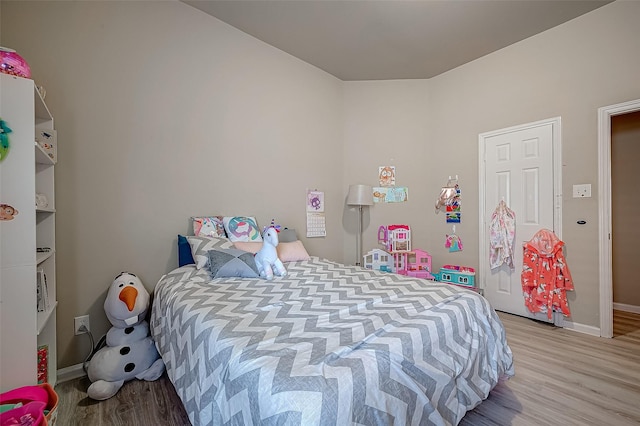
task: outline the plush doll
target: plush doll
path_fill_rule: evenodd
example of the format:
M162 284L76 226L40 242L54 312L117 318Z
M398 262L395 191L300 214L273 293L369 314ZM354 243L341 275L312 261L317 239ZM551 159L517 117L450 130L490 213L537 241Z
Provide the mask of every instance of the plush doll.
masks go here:
M278 276L285 276L287 273L285 268L278 256L276 248L279 243L278 234L279 231L277 227L272 225L273 226L266 227L262 234L263 240L262 248L256 253L255 258L256 265L261 276L269 280L273 280L274 274Z
M89 387L87 393L94 400L105 400L115 395L125 382L135 378L148 381L153 381L159 378L164 371L165 366L156 349L155 344L149 334L149 323L144 319L149 306L149 294L138 277L133 274L123 272L116 277L110 287L104 303L104 307L107 317L113 326L106 335L106 346L102 348L91 358L88 369L88 377L92 383Z

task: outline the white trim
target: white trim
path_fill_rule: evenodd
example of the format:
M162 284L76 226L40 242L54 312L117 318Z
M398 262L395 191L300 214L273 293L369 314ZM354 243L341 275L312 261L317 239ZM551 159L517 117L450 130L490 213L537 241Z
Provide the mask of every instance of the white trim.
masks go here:
M563 328L569 330L586 334L599 337L601 336L601 330L598 328L593 326L572 322L564 320L563 324Z
M613 309L621 311L633 313L640 314L640 306L617 303L613 302Z
M86 376L86 374L83 367L83 363L79 363L74 365L57 370L57 382L58 384Z
M562 144L561 117L555 117L539 121L498 130L482 133L479 136L479 227L479 256L478 263L479 267L478 276L478 286L484 290L488 272L482 259L488 259L488 238L486 224L488 218L486 217L485 192L486 186L485 165L486 161L485 156L486 139L495 136L503 134L551 124L553 135L553 161L554 183L554 221L553 232L562 240Z
M605 107L598 108L598 139L599 161L599 181L598 185L599 201L599 262L600 268L599 277L600 287L599 291L600 301L599 311L601 336L609 338L613 337L613 290L612 267L612 248L610 234L612 228L611 215L611 117L640 110L640 100L635 100Z

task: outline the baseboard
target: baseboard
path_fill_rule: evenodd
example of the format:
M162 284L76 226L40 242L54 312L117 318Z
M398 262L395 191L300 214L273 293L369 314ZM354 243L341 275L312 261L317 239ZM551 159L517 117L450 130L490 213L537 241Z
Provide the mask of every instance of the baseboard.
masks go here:
M601 336L600 329L601 328L597 327L591 326L564 320L562 327L566 329L586 334L599 337Z
M83 366L83 362L78 364L74 365L57 370L57 384L61 383L79 378L86 376Z
M617 303L613 302L613 309L627 312L640 314L640 306Z

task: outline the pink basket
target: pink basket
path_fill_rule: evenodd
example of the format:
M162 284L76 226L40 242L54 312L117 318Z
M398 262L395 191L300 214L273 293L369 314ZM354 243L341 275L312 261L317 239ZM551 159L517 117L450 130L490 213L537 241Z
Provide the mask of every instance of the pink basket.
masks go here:
M8 74L27 78L31 78L31 72L28 64L15 50L3 47L0 47L0 72Z

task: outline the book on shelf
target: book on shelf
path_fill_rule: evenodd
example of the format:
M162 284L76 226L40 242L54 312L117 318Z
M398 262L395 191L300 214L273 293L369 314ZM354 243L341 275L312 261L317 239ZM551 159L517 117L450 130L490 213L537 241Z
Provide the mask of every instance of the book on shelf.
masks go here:
M37 271L37 284L36 288L37 292L37 312L44 312L50 309L49 295L48 290L46 274L44 272L40 267Z
M48 383L48 345L42 345L37 347L37 384Z

